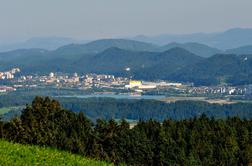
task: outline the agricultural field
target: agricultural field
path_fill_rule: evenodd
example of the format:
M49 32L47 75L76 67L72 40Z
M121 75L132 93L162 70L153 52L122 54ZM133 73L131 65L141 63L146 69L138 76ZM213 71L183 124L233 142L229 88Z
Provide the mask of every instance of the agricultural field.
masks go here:
M4 114L10 111L11 109L11 107L2 107L4 108L0 108L0 115Z
M2 115L9 112L9 111L14 110L22 109L24 107L22 106L14 106L12 107L4 107L0 108L0 115Z
M179 101L202 101L207 102L211 104L233 104L238 102L234 100L235 101L231 101L224 99L209 99L206 97L190 97L186 96L188 97L167 97L163 99L160 99L160 101L163 101L169 103Z
M46 147L42 147L29 145L23 145L15 143L11 143L6 141L0 140L0 165L3 166L10 166L8 165L17 166L42 165L54 165L52 166L59 165L68 165L95 166L108 166L113 165L108 163L100 161L97 161L85 158L79 155L72 154L64 151L59 151L59 150Z

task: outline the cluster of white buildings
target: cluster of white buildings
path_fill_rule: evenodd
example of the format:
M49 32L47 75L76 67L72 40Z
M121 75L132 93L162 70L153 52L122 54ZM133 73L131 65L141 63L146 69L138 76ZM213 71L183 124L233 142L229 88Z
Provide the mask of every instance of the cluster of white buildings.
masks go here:
M163 82L165 81L159 82L148 82L136 80L130 80L128 84L125 85L125 88L130 89L134 89L139 92L141 92L145 90L149 90L154 89L168 87L173 87L178 88L182 86L182 84L181 83L177 83Z
M0 73L0 80L10 79L14 79L16 73L20 72L20 69L18 68L14 68L9 71L1 72Z
M128 81L128 79L124 77L115 77L114 75L98 74L88 74L82 77L81 78L83 88L90 88L94 87L99 88L113 88L120 89L124 88L124 86Z
M63 87L67 88L69 87L73 88L86 89L96 88L103 89L101 88L132 90L138 92L142 92L148 90L154 90L159 88L172 87L179 88L183 85L180 83L171 83L162 81L156 82L149 82L137 80L130 80L129 78L125 77L115 77L114 75L104 74L91 74L79 75L76 73L72 74L60 73L54 73L52 72L47 75L43 75L41 76L37 75L31 76L32 75L22 76L18 77L15 86L13 87L34 87L47 85L51 86L55 86L59 88L63 88Z
M71 76L65 75L57 75L51 72L49 75L50 76L45 76L40 79L41 82L52 83L61 83L72 84L76 84L80 82L80 78L77 73L75 73Z
M98 74L88 74L79 76L77 73L71 74L54 73L52 72L48 74L50 75L44 76L33 76L35 77L29 76L22 76L18 79L20 83L23 82L23 84L27 83L35 83L38 85L55 85L58 87L74 87L83 89L87 89L95 87L100 88L113 88L123 86L127 83L127 78L120 77L116 77L112 75Z
M217 94L234 95L242 95L246 93L246 87L240 87L224 86L218 86L208 87L205 86L201 87L189 87L187 90L188 93L195 94Z
M0 93L8 92L12 91L16 91L16 88L15 88L8 86L0 86Z
M99 88L121 89L134 91L139 93L146 91L158 90L159 92L164 91L171 89L180 91L181 93L198 94L214 94L235 95L239 95L250 94L252 97L252 85L246 88L245 86L238 87L226 86L209 86L195 87L188 85L184 85L181 83L174 83L163 81L150 82L137 80L132 80L128 78L124 77L115 77L114 75L102 74L91 74L79 75L76 73L72 74L58 73L54 73L52 72L47 75L41 76L37 75L33 75L21 76L14 79L14 75L19 72L20 72L20 68L14 68L9 71L4 72L0 72L0 80L9 79L13 79L12 82L14 82L14 88L4 86L0 86L0 92L4 92L11 91L15 90L15 88L30 87L45 86L43 85L55 86L60 88L64 87L67 88L69 87L82 89Z

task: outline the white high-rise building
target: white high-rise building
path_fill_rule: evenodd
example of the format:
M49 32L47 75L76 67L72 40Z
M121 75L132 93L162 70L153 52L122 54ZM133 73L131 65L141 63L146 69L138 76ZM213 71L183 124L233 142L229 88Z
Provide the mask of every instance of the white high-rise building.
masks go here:
M76 73L74 73L74 77L78 77L78 74Z
M52 71L49 75L50 78L53 78L54 77L54 73Z
M13 79L14 77L14 75L9 72L7 73L6 74L6 78L9 79Z

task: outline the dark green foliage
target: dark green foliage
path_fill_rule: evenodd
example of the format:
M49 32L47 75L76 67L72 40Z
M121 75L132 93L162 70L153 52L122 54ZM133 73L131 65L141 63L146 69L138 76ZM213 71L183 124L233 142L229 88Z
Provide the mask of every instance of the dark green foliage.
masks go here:
M161 123L151 119L146 121L140 121L134 128L130 129L129 125L124 119L119 123L113 120L106 121L104 120L98 120L94 127L87 118L81 113L77 114L63 109L58 102L47 97L46 98L36 97L32 103L25 108L20 119L14 119L9 122L0 123L0 136L5 139L16 142L27 144L45 145L55 147L94 158L111 161L117 164L122 163L126 163L130 165L226 165L247 165L252 162L252 120L242 120L237 117L230 118L223 120L210 119L204 114L198 118L178 121L167 119Z
M153 62L149 66L144 63L142 63L142 68L136 71L133 71L134 75L134 77L138 79L153 80L167 79L168 76L182 68L196 63L201 61L203 58L191 53L184 49L176 47L156 55L149 58L150 62Z
M239 55L241 56L226 54L222 54L218 55L215 55L192 65L187 66L184 68L168 76L169 79L186 82L193 82L197 85L215 85L225 83L236 85L244 85L252 83L252 56L250 55Z
M0 60L1 64L0 66L0 70L8 70L12 67L19 67L23 73L47 73L52 71L55 72L79 72L81 73L90 71L90 68L94 70L96 68L91 68L90 63L95 54L100 53L112 47L116 47L122 49L134 51L150 51L156 48L156 46L151 44L136 41L121 39L107 39L103 40L99 40L95 41L85 44L72 44L61 47L57 50L49 51L38 49L31 49L17 50L1 53L0 54ZM78 63L79 61L83 63ZM78 66L76 64L77 62Z
M192 118L196 116L199 116L204 113L209 117L224 118L238 116L242 118L252 119L252 103L246 103L224 104L223 105L217 104L211 104L206 102L198 101L179 101L170 103L166 103L161 101L153 100L139 100L104 98L85 98L87 99L71 97L73 98L56 97L58 98L54 98L59 101L64 108L71 110L75 112L82 112L90 119L94 122L99 118L107 120L112 119L118 119L147 120L151 118L161 122L167 118L175 120L180 120ZM24 106L28 103L31 103L35 95L48 96L46 95L54 96L58 96L78 93L75 90L74 92L61 90L60 91L54 90L52 92L48 92L51 90L40 89L40 90L24 92L15 92L0 96L0 108L3 107ZM16 109L2 115L3 121L7 121L15 117L19 117L21 113L21 110ZM21 109L24 107L19 107Z
M206 102L198 101L181 101L166 103L162 101L152 100L127 100L121 99L121 100L109 98L90 98L86 99L70 98L59 98L60 103L66 108L71 110L75 112L83 112L90 118L94 121L98 118L102 118L108 120L112 118L119 119L130 119L137 120L141 119L143 120L147 120L151 118L161 122L162 121L168 118L175 120L180 120L187 119L202 115L204 113L209 117L224 118L238 116L241 118L245 118L252 119L252 104L250 103L222 104L224 105L216 104L211 104Z
M51 146L69 150L76 153L80 153L85 154L89 152L86 146L89 142L91 127L91 123L86 119L82 113L77 115L73 112L62 109L57 101L48 98L44 98L36 97L32 103L32 105L28 105L23 111L20 119L14 119L8 123L4 124L4 130L13 132L5 132L5 137L16 142L34 144Z
M23 74L47 74L50 72L65 72L70 73L77 72L82 74L92 72L106 74L113 74L119 76L133 76L136 78L151 80L158 79L165 79L170 74L185 66L193 64L200 61L202 58L191 53L181 48L173 48L164 52L149 52L148 48L152 48L148 44L144 45L142 49L137 49L139 44L137 43L130 45L128 49L126 45L119 44L118 46L117 42L126 42L124 41L114 41L110 41L113 43L104 46L100 49L92 46L92 49L86 52L86 45L72 45L64 47L54 51L28 50L18 50L0 54L0 61L1 63L0 70L7 70L12 67L19 67ZM126 66L131 68L131 72L129 73L125 71ZM5 56L9 56L10 57L5 59ZM96 52L95 48L98 49Z

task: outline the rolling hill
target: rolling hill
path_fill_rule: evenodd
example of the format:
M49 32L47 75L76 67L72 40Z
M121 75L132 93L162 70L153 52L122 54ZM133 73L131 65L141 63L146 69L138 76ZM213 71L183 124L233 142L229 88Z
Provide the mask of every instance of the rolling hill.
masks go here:
M166 76L170 73L174 72L178 69L190 64L197 62L202 58L191 53L181 48L173 48L167 51L162 52L135 51L122 49L115 47L111 47L101 52L96 54L85 54L72 53L73 55L66 54L66 51L61 54L57 51L49 51L41 52L41 50L19 50L0 54L0 70L7 69L14 67L20 67L23 73L48 73L52 71L55 72L71 72L86 73L88 72L103 73L119 75L126 75L130 74L138 77L142 77L145 73L151 72L155 77L155 71L161 72ZM125 70L126 66L131 68L131 73L126 73ZM155 79L152 77L148 77L148 79ZM7 54L9 58L4 58ZM143 77L147 79L147 75Z
M152 51L152 50L157 48L158 47L152 44L136 41L132 40L120 39L101 39L103 40L98 40L85 44L74 44L68 45L61 47L56 50L57 53L66 54L84 54L91 53L96 54L101 52L109 48L114 47L132 51Z
M50 50L54 50L65 45L67 45L73 43L87 43L87 41L80 41L65 37L56 37L50 36L52 37L34 37L25 41L15 42L13 42L8 44L3 42L4 43L0 44L0 52L5 52L13 50L22 49L29 49L36 48Z
M187 50L180 48L176 47L178 48L173 48L167 51L163 52L151 57L151 62L153 62L154 63L150 66L145 66L143 67L139 70L134 73L135 77L141 79L153 80L156 79L165 79L171 74L177 71L186 66L194 64L205 58L203 58L187 51Z
M9 70L10 68L17 67L24 69L26 65L27 66L35 64L40 61L45 59L49 59L46 57L48 57L49 51L42 49L19 49L21 50L17 50L6 52L0 53L0 71Z
M126 50L132 51L136 51L163 52L169 50L169 49L178 47L182 48L199 56L205 57L209 57L215 54L223 52L221 50L214 48L208 46L203 44L197 43L172 43L162 46L158 46L148 43L140 42L132 40L120 39L101 39L103 40L98 40L85 44L71 44L63 46L59 48L54 51L51 51L51 54L56 55L58 55L66 57L70 57L78 55L89 54L95 54L100 53L106 50L107 49L114 47Z
M232 49L229 49L225 51L225 53L232 54L243 55L252 54L252 45L247 45L249 46L244 46Z
M29 57L29 58L34 57L38 57L46 55L49 51L42 49L17 49L19 50L15 50L7 52L0 53L0 60L11 61L17 59L21 59Z
M193 82L197 85L214 85L223 83L234 84L252 84L252 55L241 55L239 56L231 54L219 54L203 60L197 63L187 66L173 74L169 76L169 79L186 82Z
M155 36L150 37L141 35L134 38L132 39L139 41L153 43L159 45L164 45L168 43L175 42L181 43L194 42L205 44L211 47L217 48L223 50L235 48L240 47L246 45L252 45L252 28L234 28L223 32L205 33L182 34L176 35L172 35L166 34Z
M145 65L149 66L153 64L155 62L151 62L151 57L156 55L158 53L150 52L137 52L120 49L121 48L112 47L92 57L87 60L86 58L82 59L77 62L77 66L81 66L86 63L86 66L89 66L90 70L90 72L96 72L101 73L103 72L112 74L121 73L121 74L125 73L125 68L128 67L135 71L142 67L141 66Z
M207 45L196 43L184 43L184 44L173 42L175 43L171 43L158 48L157 50L163 52L161 51L165 51L168 50L172 48L179 47L184 49L190 52L195 54L196 55L203 57L209 57L211 56L222 52L221 50L207 46Z
M191 53L181 48L174 48L167 51L161 53L153 52L135 52L124 50L117 48L110 48L99 54L89 59L79 60L74 66L81 66L83 65L89 68L89 72L102 73L113 74L123 76L127 75L131 75L137 78L146 79L159 79L164 78L171 73L172 73L181 68L186 66L197 62L201 60L202 58ZM125 68L130 67L131 71L126 73Z
M155 45L147 43L130 40L120 39L105 39L101 40L97 40L86 44L71 44L63 46L55 50L49 51L48 51L44 49L36 49L38 48L30 49L19 49L11 51L5 52L0 53L0 60L3 60L11 62L16 61L17 57L23 58L28 57L32 59L37 58L44 55L49 58L58 58L62 59L75 60L81 56L88 54L88 55L92 54L92 55L103 52L104 51L109 48L114 47L132 51L151 51L157 48Z
M251 83L252 65L251 56L249 55L220 54L216 54L220 50L196 43L187 43L183 44L173 43L162 47L158 47L151 44L121 39L107 39L105 40L100 40L81 45L68 45L52 51L41 49L23 49L0 53L0 71L4 70L8 70L13 67L17 67L21 68L23 74L29 74L33 73L42 74L47 74L50 72L66 72L71 73L75 72L82 73L96 73L113 74L117 76L133 76L137 79L144 79L149 80L160 79L164 79L176 81L193 82L198 85L209 85L222 83L237 84L246 84ZM229 52L238 54L249 53L251 46L248 46L230 50L225 53ZM131 69L129 73L124 70L129 67ZM208 58L200 57L199 54ZM210 56L212 54L216 55Z

